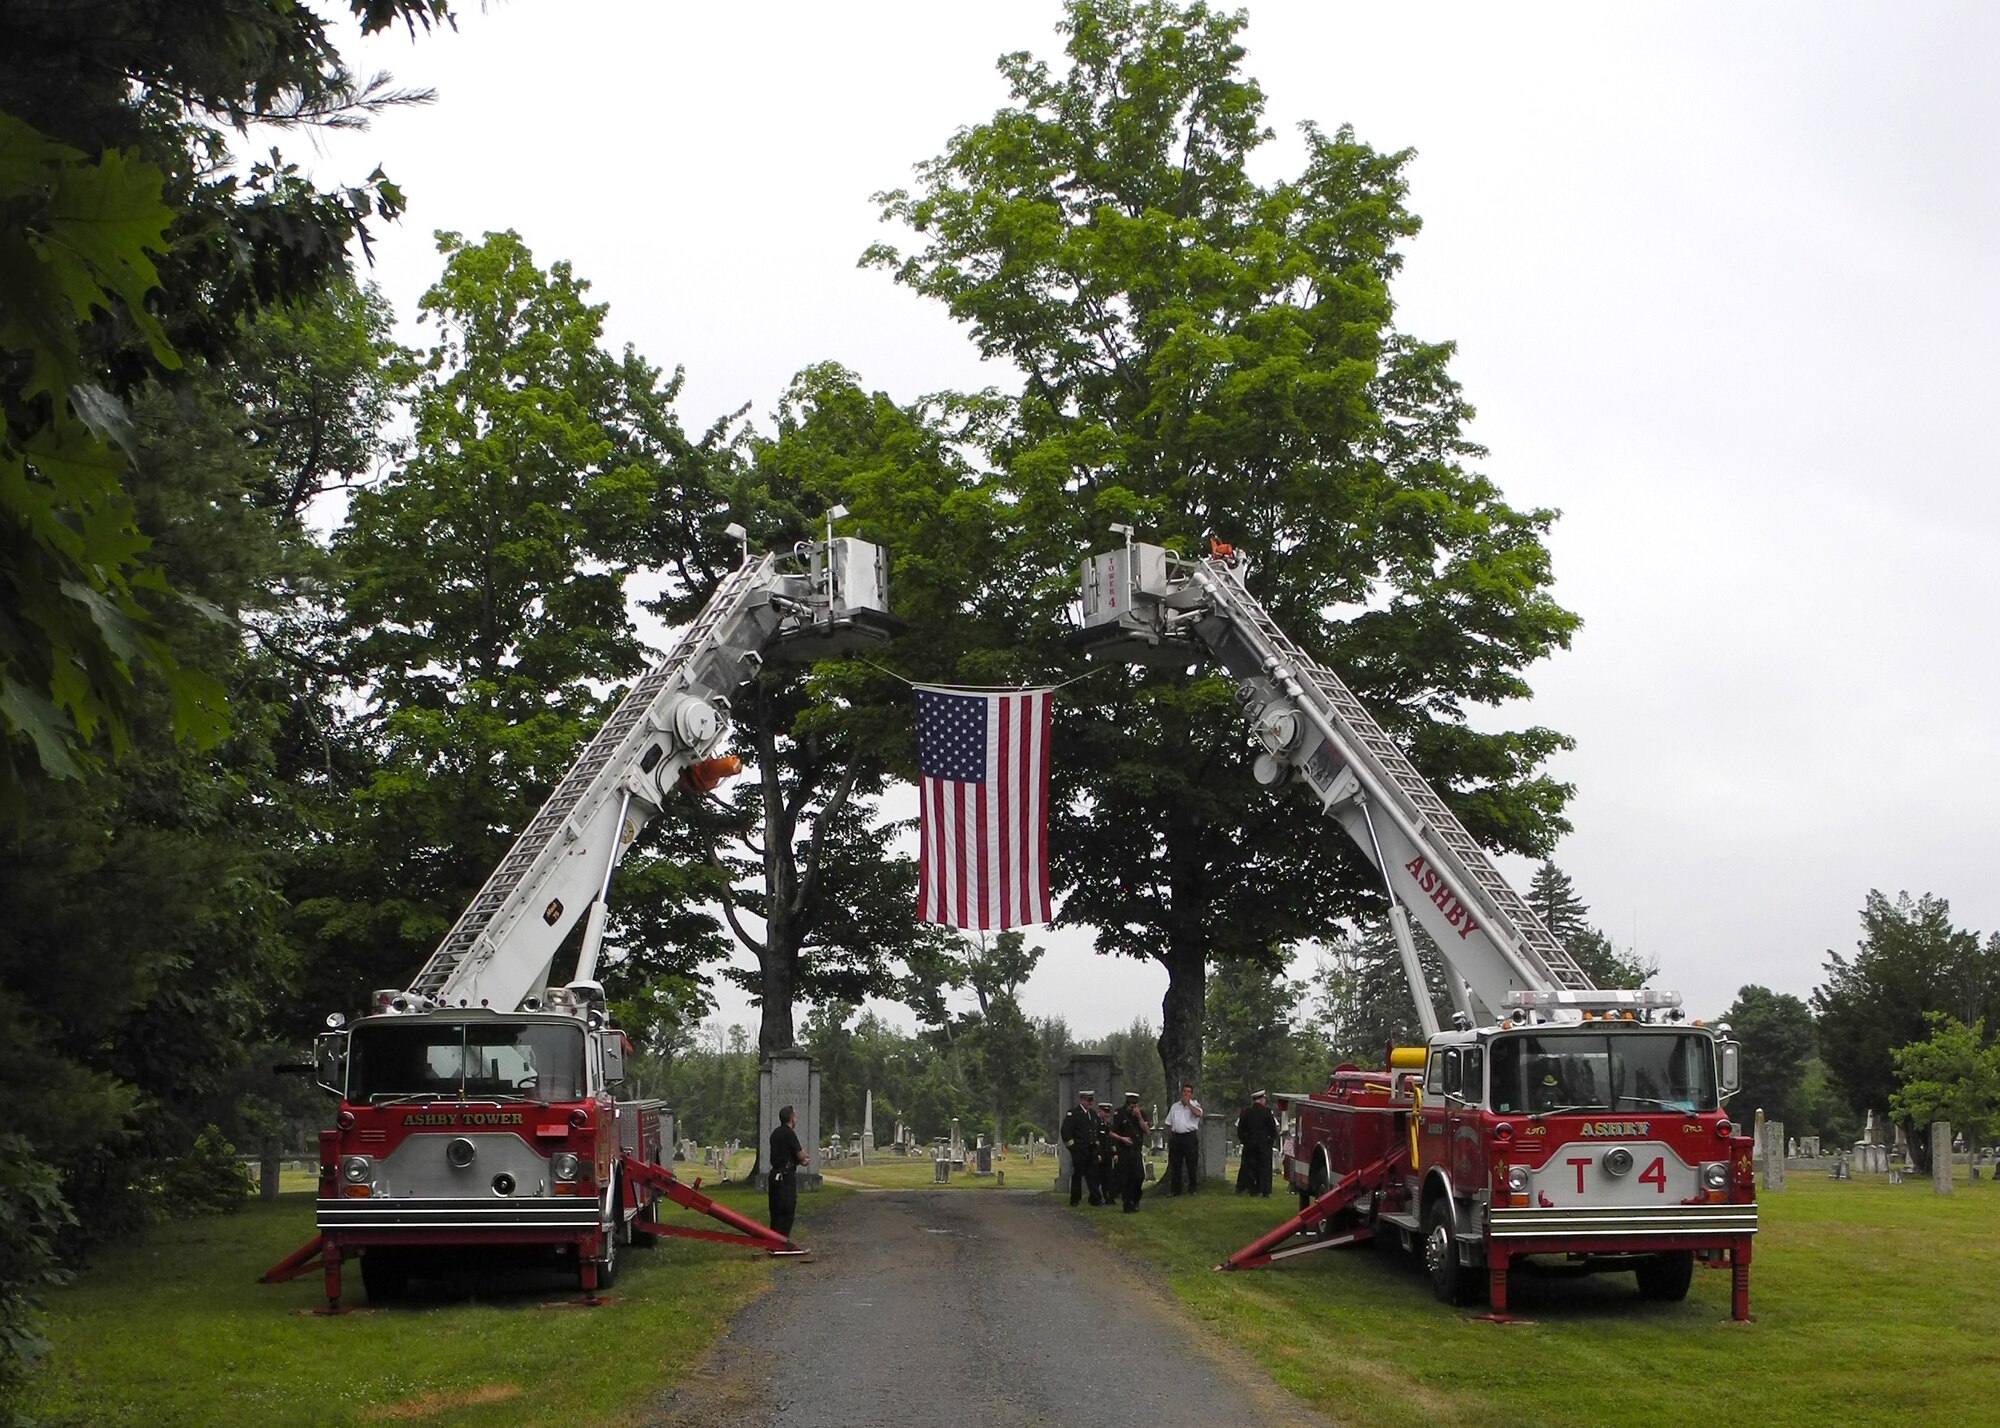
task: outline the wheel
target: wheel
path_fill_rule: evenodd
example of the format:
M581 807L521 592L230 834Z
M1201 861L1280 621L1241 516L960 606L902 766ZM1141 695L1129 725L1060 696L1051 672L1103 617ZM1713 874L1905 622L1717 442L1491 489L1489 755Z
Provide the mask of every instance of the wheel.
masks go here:
M604 1222L601 1235L602 1258L595 1261L579 1260L580 1275L584 1265L594 1263L596 1272L596 1289L600 1292L610 1289L615 1284L620 1262L621 1243L625 1238L626 1230L618 1204L614 1185L611 1216Z
M1435 1296L1442 1304L1461 1305L1470 1302L1473 1276L1467 1273L1459 1261L1458 1246L1459 1239L1452 1202L1448 1196L1440 1196L1428 1209L1425 1216L1424 1260Z
M1659 1254L1641 1262L1635 1271L1641 1297L1649 1301L1676 1302L1683 1300L1689 1292L1694 1268L1694 1257L1692 1251L1675 1251Z
M361 1280L369 1303L384 1303L401 1299L407 1292L410 1277L407 1265L392 1255L379 1250L364 1250L360 1257Z
M1301 1211L1324 1195L1330 1187L1330 1175L1324 1158L1316 1152L1311 1163L1306 1190L1301 1194ZM1323 1238L1330 1233L1328 1222L1323 1219L1309 1233Z

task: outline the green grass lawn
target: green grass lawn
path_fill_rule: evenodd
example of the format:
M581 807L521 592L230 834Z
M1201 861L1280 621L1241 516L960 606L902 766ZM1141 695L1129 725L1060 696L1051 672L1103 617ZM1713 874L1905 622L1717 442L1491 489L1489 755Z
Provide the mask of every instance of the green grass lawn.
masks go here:
M417 1285L408 1303L368 1308L355 1265L346 1272L347 1301L357 1311L332 1319L310 1313L323 1301L318 1272L282 1285L258 1285L258 1275L312 1234L312 1198L288 1194L274 1204L254 1203L241 1214L158 1226L100 1250L74 1285L48 1296L48 1334L55 1347L23 1405L34 1420L54 1426L254 1424L274 1428L394 1422L444 1425L623 1424L699 1359L737 1308L763 1290L778 1265L746 1248L682 1239L626 1253L610 1304L576 1308L573 1276L512 1277L468 1288ZM763 1195L727 1186L715 1198L762 1220ZM802 1197L797 1233L807 1238L815 1211L845 1192L830 1190ZM670 1206L670 1221L710 1226L714 1222Z
M1752 1273L1752 1324L1731 1323L1728 1272L1699 1269L1686 1303L1642 1303L1629 1274L1510 1280L1510 1307L1525 1323L1499 1327L1437 1303L1414 1258L1374 1245L1308 1255L1263 1269L1218 1274L1209 1267L1291 1213L1291 1199L1244 1200L1225 1192L1178 1199L1150 1192L1138 1215L1090 1216L1115 1247L1159 1268L1173 1293L1200 1319L1262 1361L1279 1381L1343 1425L1680 1424L1713 1416L1762 1425L2000 1422L2000 1185L1961 1183L1950 1198L1934 1196L1927 1181L1890 1187L1883 1176L1842 1183L1794 1171L1786 1190L1765 1196Z
M999 1187L999 1176L979 1176L954 1166L947 1182L939 1185L935 1180L934 1161L928 1156L906 1157L879 1154L864 1167L851 1161L838 1166L827 1166L823 1173L839 1181L875 1188L912 1189L983 1189ZM1005 1176L1005 1188L1048 1188L1055 1176L1055 1160L1051 1157L1038 1158L1031 1166L1024 1158L1013 1157L993 1163Z

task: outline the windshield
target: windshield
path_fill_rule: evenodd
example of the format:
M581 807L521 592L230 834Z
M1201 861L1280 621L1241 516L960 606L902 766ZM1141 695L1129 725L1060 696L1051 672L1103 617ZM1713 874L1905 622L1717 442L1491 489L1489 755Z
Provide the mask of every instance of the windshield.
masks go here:
M403 1098L574 1100L584 1095L584 1039L581 1027L552 1023L465 1022L398 1020L359 1025L351 1036L347 1098L356 1102Z
M1523 1034L1495 1039L1491 1051L1492 1105L1495 1112L1538 1114L1567 1110L1698 1112L1717 1108L1712 1039L1696 1034L1631 1030L1608 1034Z

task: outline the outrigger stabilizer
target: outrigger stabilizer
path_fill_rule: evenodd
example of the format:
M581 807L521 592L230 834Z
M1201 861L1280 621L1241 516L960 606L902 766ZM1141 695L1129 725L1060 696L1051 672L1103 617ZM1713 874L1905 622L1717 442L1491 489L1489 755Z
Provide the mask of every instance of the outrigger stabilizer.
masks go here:
M663 1198L729 1225L731 1230L716 1230L663 1222L643 1211L633 1220L633 1233L653 1237L685 1237L759 1248L776 1257L796 1257L811 1253L788 1237L721 1204L699 1190L699 1180L693 1184L680 1180L670 1169L626 1155L621 1164L621 1175L628 1195L636 1197L643 1188L655 1190ZM259 1283L282 1283L325 1267L326 1238L317 1234L261 1275Z
M1386 1190L1391 1176L1407 1163L1407 1147L1400 1145L1385 1157L1345 1174L1321 1195L1307 1203L1300 1212L1213 1267L1218 1271L1259 1267L1286 1258L1372 1239L1377 1229L1374 1217L1357 1214L1344 1221L1340 1218L1365 1197ZM1318 1235L1299 1245L1286 1245L1294 1236L1313 1235Z

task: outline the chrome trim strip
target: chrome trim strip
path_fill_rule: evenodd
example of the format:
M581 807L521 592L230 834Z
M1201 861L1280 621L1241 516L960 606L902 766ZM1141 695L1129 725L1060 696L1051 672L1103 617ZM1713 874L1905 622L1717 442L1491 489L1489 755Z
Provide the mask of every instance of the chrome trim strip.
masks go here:
M502 1199L498 1197L485 1199L359 1199L319 1203L316 1222L321 1231L348 1229L597 1229L601 1223L601 1207L596 1197L526 1198Z
M1631 1207L1494 1207L1489 1210L1488 1233L1494 1239L1558 1237L1576 1238L1654 1235L1756 1234L1759 1214L1755 1205L1723 1204L1636 1209Z

